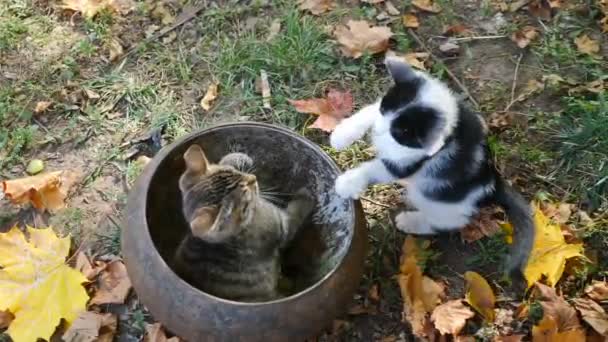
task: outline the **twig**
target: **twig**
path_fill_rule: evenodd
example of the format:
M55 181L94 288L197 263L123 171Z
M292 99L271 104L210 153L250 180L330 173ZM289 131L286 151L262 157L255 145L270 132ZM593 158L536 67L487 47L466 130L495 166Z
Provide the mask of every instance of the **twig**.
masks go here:
M436 61L443 65L446 72L455 84L456 83L461 90L468 98L474 106L478 109L479 105L478 103L470 93L468 89L447 67L437 56L432 53L432 52L420 38L412 29L408 29L408 32L425 51Z
M463 37L457 38L441 36L436 36L434 37L445 39L447 39L454 42L466 42L478 40L482 40L499 39L507 37L508 36L502 35L494 35L492 36L481 36Z
M361 196L360 199L371 203L376 205L379 206L386 208L392 208L391 206L380 202L378 202L367 197L365 197Z
M158 39L162 37L186 23L194 18L201 11L207 7L207 1L203 1L203 3L196 6L191 6L187 7L182 11L173 25L166 27L149 37L145 39L139 43L129 48L121 58L123 60L130 55L135 51L141 46Z
M517 83L520 64L523 57L523 53L522 52L519 56L515 67L513 79L511 91L511 96L510 101L503 111L503 112L507 112L516 101L515 98L515 91Z

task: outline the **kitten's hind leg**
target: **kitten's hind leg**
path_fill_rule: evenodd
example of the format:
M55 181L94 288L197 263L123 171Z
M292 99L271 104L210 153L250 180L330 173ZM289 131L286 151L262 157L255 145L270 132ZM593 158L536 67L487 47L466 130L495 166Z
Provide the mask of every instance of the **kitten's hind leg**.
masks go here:
M312 212L315 206L315 202L312 194L307 189L303 188L295 193L293 198L289 203L284 214L284 218L282 224L282 245L284 246L291 241L304 222Z
M419 211L400 211L394 218L394 224L397 229L402 232L407 234L426 235L431 235L436 234L431 225L423 213Z

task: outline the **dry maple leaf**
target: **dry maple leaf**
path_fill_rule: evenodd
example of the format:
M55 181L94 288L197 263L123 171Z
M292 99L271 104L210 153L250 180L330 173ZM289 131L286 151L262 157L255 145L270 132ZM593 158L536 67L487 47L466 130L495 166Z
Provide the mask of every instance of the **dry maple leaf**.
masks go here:
M64 201L68 194L69 189L75 184L79 177L78 173L67 171L54 171L56 172L44 173L33 176L12 180L2 181L2 189L6 197L14 204L20 205L30 203L38 210L42 210L46 209L53 211L63 208L66 205Z
M526 26L521 29L515 32L511 36L511 40L516 43L518 47L523 49L529 45L533 40L537 38L539 34L537 29L532 26Z
M600 281L594 280L592 284L587 286L585 289L585 293L591 298L596 301L603 301L608 300L608 282L604 281Z
M441 12L442 8L436 3L432 0L414 0L410 3L420 10L432 13L437 13Z
M353 99L352 94L348 91L341 91L333 89L330 89L326 98L319 98L304 100L288 100L298 112L303 113L313 114L318 116L314 123L309 126L311 128L317 128L329 132L333 131L338 122L352 112L353 104Z
M549 220L535 204L534 209L535 237L533 247L524 272L529 287L539 280L544 276L548 285L553 286L559 281L564 270L567 259L579 256L583 256L583 244L570 244L566 243L563 233L558 225L550 224Z
M404 15L403 14L402 19L403 25L407 28L418 28L420 25L420 23L416 15L415 15L411 13L408 13Z
M329 11L336 7L335 0L298 0L298 6L300 10L304 11L308 11L314 15L319 15Z
M430 56L430 54L425 52L420 52L408 53L404 55L397 54L393 51L387 51L386 56L399 59L413 67L420 70L426 70L425 62Z
M467 320L475 315L473 311L463 304L462 300L458 299L459 300L451 300L436 307L431 316L431 321L434 322L435 328L442 334L447 334L458 335L465 325Z
M469 243L476 241L484 237L493 236L502 230L495 216L501 211L499 207L489 206L481 209L471 222L460 231L461 239Z
M582 329L577 329L559 332L555 319L551 316L545 314L538 325L533 326L532 333L532 342L585 342L585 333Z
M177 337L167 338L165 332L160 323L156 323L152 324L147 324L145 329L146 333L144 337L144 342L178 342L181 340Z
M83 273L88 280L92 280L96 278L98 274L106 268L107 264L103 262L98 262L94 266L84 252L80 251L76 257L75 269Z
M50 101L38 101L36 105L34 111L36 113L41 113L46 111L52 104L52 102Z
M85 311L79 315L62 337L62 340L68 342L78 342L99 341L101 336L109 334L113 337L117 328L117 317L110 313L101 314L95 312ZM109 336L104 337L108 338Z
M9 310L15 317L8 328L7 332L15 342L35 341L39 338L49 340L62 318L70 325L84 308L89 298L82 284L88 280L83 275L64 263L70 248L70 237L58 238L51 228L42 229L26 228L30 239L26 240L25 236L16 226L6 233L0 233L0 310Z
M335 29L334 34L337 40L341 45L341 50L344 55L350 57L357 58L361 57L364 53L374 54L383 52L387 50L389 46L389 40L393 33L389 27L370 26L370 23L364 20L359 21L353 20L349 20L347 24L348 27L341 25Z
M563 297L557 295L555 289L540 283L535 283L539 294L538 299L543 309L544 316L550 316L555 322L557 328L559 332L577 329L581 328L580 322L577 316L576 311L569 303L565 301Z
M572 212L574 205L570 203L543 203L542 208L543 213L553 222L559 224L565 224L569 219L572 214Z
M442 285L423 275L419 265L420 251L416 239L409 235L404 240L400 266L400 273L397 278L401 291L403 302L403 316L412 326L413 333L417 336L422 337L428 335L429 314L436 308L444 294L445 289Z
M469 271L464 274L464 276L466 283L466 291L465 300L472 307L486 320L490 322L494 322L495 315L494 308L496 299L492 289L485 279L479 274L475 272Z
M443 31L443 35L448 36L467 36L471 35L471 30L466 26L462 24L455 24L457 25L453 25L446 27Z
M593 56L598 56L600 49L599 41L591 38L586 34L584 34L574 39L576 45L579 52Z
M99 287L91 301L90 304L123 304L131 288L131 282L128 276L126 268L123 262L119 260L110 261L101 273L99 277Z
M600 305L593 300L580 298L574 298L573 301L575 308L581 313L582 319L601 335L608 337L608 315Z
M218 95L218 83L214 82L208 86L206 93L200 102L200 106L206 111L210 111L212 104L217 97Z

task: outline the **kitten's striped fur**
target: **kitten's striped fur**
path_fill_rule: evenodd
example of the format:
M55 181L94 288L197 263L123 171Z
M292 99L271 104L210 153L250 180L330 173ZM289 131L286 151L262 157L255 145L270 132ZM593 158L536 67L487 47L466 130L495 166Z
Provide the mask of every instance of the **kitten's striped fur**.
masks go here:
M281 209L261 197L255 176L242 171L244 167L251 167L252 161L248 156L237 153L228 154L216 165L209 163L199 145L192 145L184 155L186 169L180 179L180 188L182 195L184 216L190 224L190 231L180 244L175 254L174 265L176 272L184 279L194 286L210 294L227 299L246 302L256 302L272 300L281 297L277 290L280 273L280 251L293 237L313 208L313 201L302 191L298 192L286 209Z

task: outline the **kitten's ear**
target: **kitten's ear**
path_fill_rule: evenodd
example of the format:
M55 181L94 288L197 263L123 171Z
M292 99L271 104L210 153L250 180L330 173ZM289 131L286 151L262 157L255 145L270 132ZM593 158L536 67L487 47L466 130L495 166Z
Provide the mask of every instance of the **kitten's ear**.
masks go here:
M418 77L416 73L412 67L403 60L395 56L387 56L385 59L385 64L390 74L394 80L396 84L402 83L406 83L411 82Z
M199 238L203 239L207 239L209 233L215 225L217 219L218 213L218 209L213 207L203 207L196 210L194 218L190 223L191 230L193 235Z
M187 169L189 171L196 173L204 174L208 168L208 162L202 149L199 145L193 144L188 149L184 154L184 158Z

